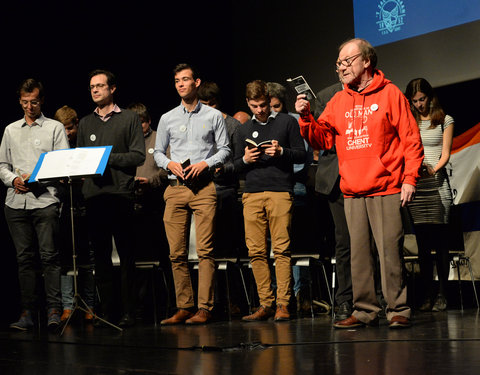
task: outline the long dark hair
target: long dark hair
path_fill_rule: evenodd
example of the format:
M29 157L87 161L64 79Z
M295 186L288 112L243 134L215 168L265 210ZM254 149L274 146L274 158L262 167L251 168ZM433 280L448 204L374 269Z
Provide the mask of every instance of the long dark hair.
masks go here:
M430 104L429 113L431 121L431 124L429 128L434 128L439 125L444 123L445 117L445 113L442 108L440 104L437 96L434 90L427 80L423 78L417 78L412 80L408 83L406 88L405 95L409 101L413 115L418 123L420 120L420 113L416 109L412 103L412 98L418 93L416 92L421 92L427 96Z

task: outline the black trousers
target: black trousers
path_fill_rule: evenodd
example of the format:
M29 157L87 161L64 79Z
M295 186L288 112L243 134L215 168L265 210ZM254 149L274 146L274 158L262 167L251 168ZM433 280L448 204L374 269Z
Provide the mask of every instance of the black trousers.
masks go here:
M338 188L338 192L332 192L328 200L329 206L333 219L335 227L335 248L337 285L337 290L335 296L335 302L339 305L345 302L349 302L352 303L353 296L350 257L350 240L349 233L345 216L343 195Z
M133 219L134 209L134 200L124 196L108 194L87 199L86 203L89 231L95 257L95 277L100 297L100 304L101 312L110 317L114 314L115 304L114 295L119 286L115 284L112 260L113 245L112 236L120 259L120 270L121 280L120 284L121 298L121 309L123 313L133 313L135 301L135 248Z

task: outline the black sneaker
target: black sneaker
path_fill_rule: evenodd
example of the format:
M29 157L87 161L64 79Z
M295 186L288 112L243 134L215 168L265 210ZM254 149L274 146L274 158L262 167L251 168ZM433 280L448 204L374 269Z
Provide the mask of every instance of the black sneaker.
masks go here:
M344 320L348 318L352 315L352 306L350 302L347 301L340 304L334 317L334 321L340 321Z
M127 313L122 316L118 324L118 326L123 328L130 327L134 325L135 325L135 319L133 315Z
M447 307L447 301L445 296L441 294L438 294L433 305L432 310L434 312L438 312L445 311Z
M47 325L49 329L54 329L58 327L60 325L61 321L61 315L59 310L55 308L50 308L49 310L48 308L47 321Z
M31 311L27 310L24 310L21 315L18 321L9 325L10 328L15 329L22 331L26 331L32 328L33 327L33 323Z

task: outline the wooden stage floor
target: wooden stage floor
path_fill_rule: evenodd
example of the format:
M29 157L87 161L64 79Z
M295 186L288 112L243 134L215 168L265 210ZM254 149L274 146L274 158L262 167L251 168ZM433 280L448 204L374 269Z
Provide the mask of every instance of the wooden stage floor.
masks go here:
M415 313L414 324L410 329L394 330L389 329L385 320L381 321L379 327L347 330L337 330L331 327L331 316L319 314L315 319L305 318L279 323L272 322L244 323L236 319L230 322L221 321L201 326L176 326L162 327L140 322L133 327L120 332L107 328L95 328L90 325L69 325L63 336L42 329L31 332L13 332L4 327L0 332L0 374L83 374L87 375L104 374L292 374L413 374L480 374L480 314L476 308L463 311L455 310L439 313Z

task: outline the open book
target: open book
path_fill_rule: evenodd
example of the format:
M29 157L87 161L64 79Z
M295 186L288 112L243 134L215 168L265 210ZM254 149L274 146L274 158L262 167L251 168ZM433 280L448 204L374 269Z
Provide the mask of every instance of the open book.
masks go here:
M286 80L292 88L296 91L297 95L300 94L305 94L306 96L306 100L311 101L316 98L316 96L303 76L299 76L294 78L289 78Z
M272 145L272 141L270 140L266 140L259 143L258 144L254 141L250 139L246 139L245 142L247 143L247 147L250 149L257 148L262 148L262 146L266 146L268 147Z

